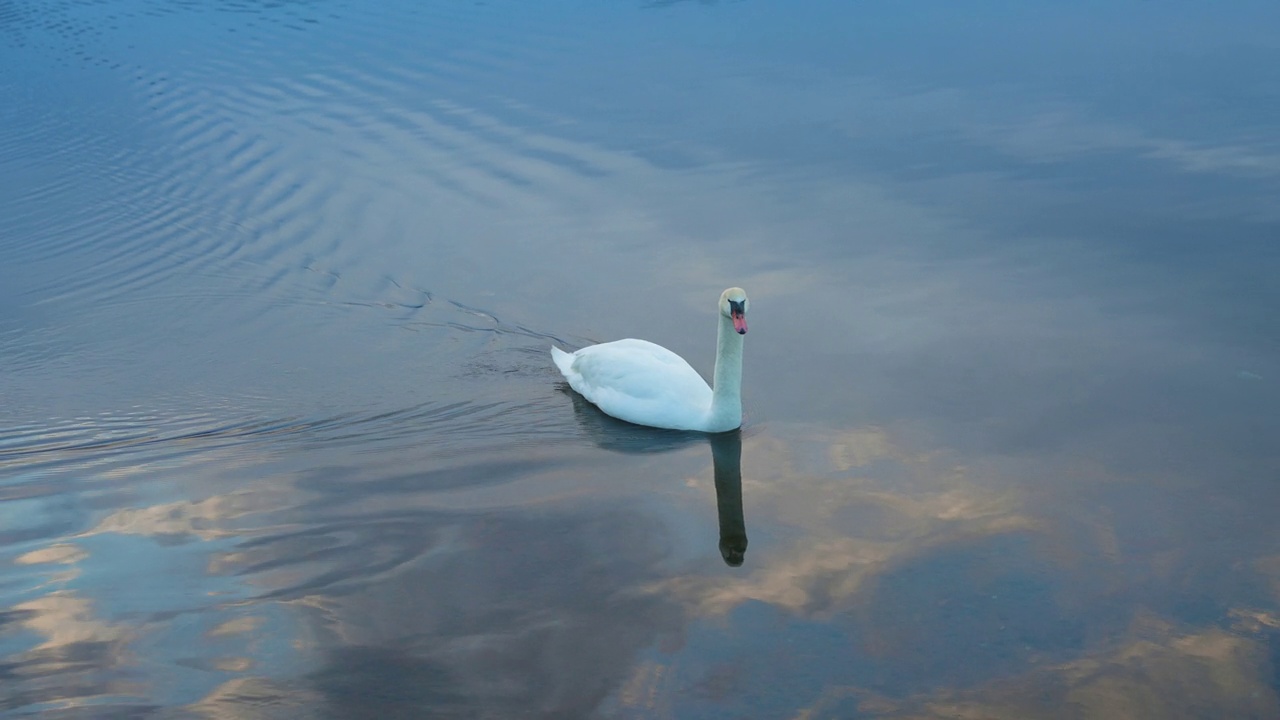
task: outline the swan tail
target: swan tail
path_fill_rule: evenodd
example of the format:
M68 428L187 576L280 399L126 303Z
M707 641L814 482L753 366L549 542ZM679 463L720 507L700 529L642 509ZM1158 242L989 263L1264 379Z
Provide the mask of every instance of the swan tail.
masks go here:
M574 356L572 353L568 353L552 345L551 350L551 354L553 361L564 376L568 377L572 371L572 367Z

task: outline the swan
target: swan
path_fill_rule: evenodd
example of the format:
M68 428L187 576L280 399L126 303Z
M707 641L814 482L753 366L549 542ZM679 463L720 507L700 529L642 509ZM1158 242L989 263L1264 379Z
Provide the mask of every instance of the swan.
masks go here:
M713 389L683 358L666 348L644 340L626 339L589 346L570 354L552 345L551 354L554 362L571 387L608 415L635 424L674 430L687 430L714 433L730 431L741 426L741 388L742 360L748 300L743 289L735 287L724 291L718 300L719 320Z

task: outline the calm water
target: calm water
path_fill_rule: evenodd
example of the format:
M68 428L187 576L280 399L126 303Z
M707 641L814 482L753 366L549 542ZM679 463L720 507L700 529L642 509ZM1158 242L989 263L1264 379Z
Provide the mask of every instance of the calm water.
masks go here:
M66 718L1280 718L1280 10L1271 2L1204 3L690 2L0 0L0 715ZM751 293L743 432L720 438L643 431L602 417L559 383L546 349L633 336L664 343L710 374L719 291L733 284Z

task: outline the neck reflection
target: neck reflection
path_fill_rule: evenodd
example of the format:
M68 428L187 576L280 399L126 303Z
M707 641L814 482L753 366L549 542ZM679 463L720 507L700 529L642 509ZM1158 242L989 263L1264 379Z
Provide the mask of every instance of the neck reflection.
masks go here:
M719 526L719 548L726 565L737 567L743 564L748 541L746 533L743 508L741 466L741 430L727 432L709 436L712 451Z

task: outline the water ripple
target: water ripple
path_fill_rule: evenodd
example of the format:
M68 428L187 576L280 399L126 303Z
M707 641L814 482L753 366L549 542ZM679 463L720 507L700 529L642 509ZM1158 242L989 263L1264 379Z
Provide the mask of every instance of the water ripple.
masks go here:
M535 418L552 407L545 399L525 402L429 402L401 408L376 410L363 413L348 412L322 416L253 419L225 422L205 414L169 415L141 411L122 415L70 418L43 424L22 424L0 429L0 471L12 471L110 459L115 460L148 451L170 455L191 455L206 450L240 446L261 442L277 448L293 445L334 447L363 445L375 442L383 447L408 438L417 444L492 439L515 433L522 436L563 435L559 429L504 423L501 419L515 415Z

